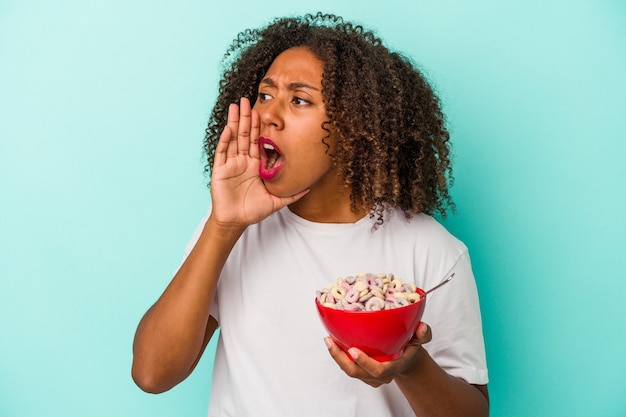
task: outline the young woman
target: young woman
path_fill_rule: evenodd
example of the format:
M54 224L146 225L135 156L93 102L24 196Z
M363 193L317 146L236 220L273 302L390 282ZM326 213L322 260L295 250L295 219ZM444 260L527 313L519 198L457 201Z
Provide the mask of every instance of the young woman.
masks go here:
M404 57L387 49L372 33L332 15L319 15L279 19L264 28L241 33L226 54L227 67L207 131L205 145L213 204L190 241L184 261L165 292L140 321L134 344L133 379L147 392L165 392L186 378L195 367L212 335L220 327L208 416L488 416L487 372L478 299L467 248L429 215L444 212L452 204L448 191L451 179L448 136L438 101L422 74ZM381 363L352 348L353 362L325 333L314 306L315 292L337 278L360 272L389 273L427 289L454 271L455 280L429 297L422 323L399 359Z

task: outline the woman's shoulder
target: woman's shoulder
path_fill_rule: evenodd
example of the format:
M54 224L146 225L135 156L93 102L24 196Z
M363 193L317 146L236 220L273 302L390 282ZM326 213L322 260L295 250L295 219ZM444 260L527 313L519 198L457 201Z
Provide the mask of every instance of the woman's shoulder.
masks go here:
M405 214L401 209L394 209L389 217L384 221L382 229L386 229L397 238L416 244L421 244L435 247L448 248L463 252L467 250L465 244L448 230L442 223L430 215L423 213L418 213L408 217Z

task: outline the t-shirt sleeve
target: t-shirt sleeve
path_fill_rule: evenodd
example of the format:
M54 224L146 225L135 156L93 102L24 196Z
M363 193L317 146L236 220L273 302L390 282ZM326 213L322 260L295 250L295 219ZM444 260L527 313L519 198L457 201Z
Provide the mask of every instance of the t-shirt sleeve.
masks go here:
M438 364L447 372L472 384L485 385L488 381L485 350L480 309L477 289L468 254L465 250L449 272L456 274L451 282L428 295L424 315L422 320L431 327L433 339L423 346Z

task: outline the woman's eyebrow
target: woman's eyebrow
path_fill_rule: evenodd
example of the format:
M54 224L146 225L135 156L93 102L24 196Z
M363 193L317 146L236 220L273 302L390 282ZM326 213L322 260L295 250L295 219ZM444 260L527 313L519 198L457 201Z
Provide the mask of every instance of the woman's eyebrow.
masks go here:
M319 91L319 88L316 87L304 82L292 82L287 85L287 89L294 90L302 88L309 89L316 91ZM266 85L270 87L277 87L277 86L273 79L269 77L265 77L260 83Z

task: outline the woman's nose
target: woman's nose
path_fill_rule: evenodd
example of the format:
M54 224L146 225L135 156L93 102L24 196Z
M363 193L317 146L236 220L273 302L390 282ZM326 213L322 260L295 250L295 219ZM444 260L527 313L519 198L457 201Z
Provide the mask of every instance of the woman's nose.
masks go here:
M284 124L281 107L276 99L272 99L263 103L258 103L255 107L259 115L262 125L272 126L278 129L282 129Z

